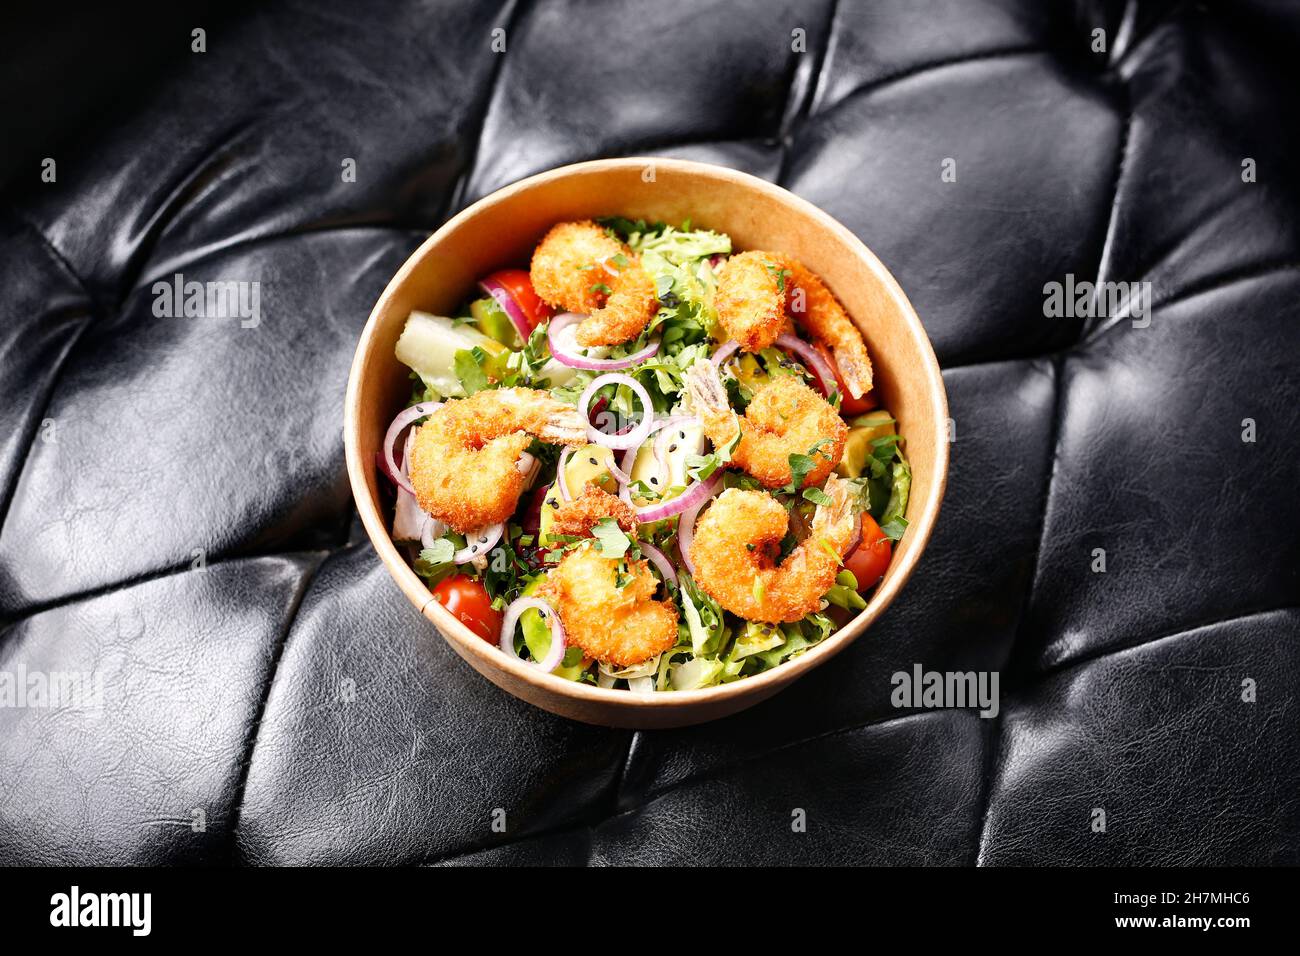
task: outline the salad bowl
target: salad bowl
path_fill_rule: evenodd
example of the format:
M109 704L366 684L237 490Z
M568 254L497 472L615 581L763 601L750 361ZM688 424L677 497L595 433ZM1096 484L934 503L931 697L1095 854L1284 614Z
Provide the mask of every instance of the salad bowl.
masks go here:
M940 512L948 466L948 411L940 369L921 323L894 277L856 236L826 213L776 185L727 168L688 161L646 157L601 160L566 166L525 179L483 198L448 221L412 254L382 292L360 336L346 391L344 430L348 475L360 518L381 561L410 602L475 670L512 695L567 718L609 726L650 729L693 724L725 716L762 701L814 668L824 665L860 637L899 594L919 560ZM891 412L904 439L913 477L906 509L906 528L882 580L853 619L804 653L771 670L718 686L658 693L634 693L577 682L547 673L487 643L437 601L389 535L384 474L377 465L387 426L411 397L409 370L395 357L395 346L412 311L448 315L482 275L510 264L526 264L531 250L554 223L599 218L614 215L666 222L692 221L702 227L729 234L737 249L780 249L821 276L861 329L875 368L875 392Z

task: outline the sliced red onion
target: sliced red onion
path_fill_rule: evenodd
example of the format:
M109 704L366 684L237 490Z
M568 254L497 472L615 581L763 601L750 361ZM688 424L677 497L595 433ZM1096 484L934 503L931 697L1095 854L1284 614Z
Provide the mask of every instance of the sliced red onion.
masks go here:
M529 609L536 609L548 624L551 631L550 647L546 656L542 661L533 662L533 665L547 673L553 672L563 659L566 648L566 636L561 620L550 604L540 598L532 597L520 597L507 606L504 614L499 644L500 650L512 656L518 657L514 647L514 630L523 612Z
M529 340L531 331L528 320L523 311L507 287L489 276L478 283L479 287L496 301L510 320L522 343L526 344Z
M662 550L647 542L638 542L637 546L646 557L660 572L665 580L670 582L674 586L678 586L678 580L676 572L671 561Z
M679 496L671 500L636 509L638 521L642 523L650 523L680 514L704 503L714 494L723 477L723 472L720 467L707 480L694 482Z
M525 490L530 489L532 486L540 469L540 462L531 454L523 451L517 463L517 468L521 474L525 477Z
M622 471L629 476L629 481L620 484L618 496L629 505L633 505L630 488L630 474L634 467L636 458L639 452L639 447L628 448L624 453L620 466Z
M470 533L466 536L467 546L454 554L453 561L457 564L465 564L490 551L500 539L504 531L504 523L498 523Z
M567 465L568 459L575 449L567 448L561 454L557 463L557 480L559 491L562 501L567 502L572 501L572 496L568 487L566 476Z
M399 469L393 455L393 445L403 428L422 418L429 416L441 406L442 402L424 402L411 406L397 415L390 425L386 433L382 450L386 475L399 486L414 496L415 491L410 481L406 476L403 469Z
M448 532L448 525L426 513L421 528L421 543L424 548L431 548L435 541L443 537Z
M680 437L680 426L682 422L678 421L671 427L664 427L659 429L654 441L653 456L658 467L657 474L662 486L659 490L663 492L667 489L670 476L668 461L669 448L675 435L679 435L679 440L685 440Z
M834 372L821 354L810 344L788 333L782 333L775 341L776 346L795 355L801 362L813 372L823 393L829 399L838 386Z
M651 432L654 422L653 405L648 391L633 378L623 374L611 373L598 376L590 382L579 398L578 409L586 424L588 436L593 442L612 449L627 449L641 445ZM615 435L608 435L590 424L588 407L593 396L600 388L611 384L628 386L641 401L643 411L641 421L626 433Z
M629 471L615 463L612 454L608 465L608 469L615 480L621 487L626 487L632 480ZM635 454L638 449L629 449L633 454L633 462L635 459Z
M739 342L735 340L730 340L718 348L712 357L713 361L720 367L739 349Z
M550 320L547 331L548 344L552 357L561 364L574 369L597 371L610 371L628 368L638 364L654 356L659 350L661 342L657 339L635 353L622 358L612 359L598 359L572 354L557 340L558 333L569 326L584 320L587 316L575 313L561 313Z
M623 483L618 496L627 503L632 504L630 489L631 478L630 474L633 469L640 447L636 447L626 450L621 463L621 471L627 474L626 480L620 479ZM700 421L696 416L686 415L677 415L662 419L657 419L650 429L648 435L673 426L684 424L698 425ZM666 472L658 445L659 440L656 438L655 456L661 465L661 469ZM666 477L661 476L665 482Z
M679 554L686 569L692 576L696 573L690 556L690 550L693 540L694 526L699 514L703 507L713 496L720 481L721 476L720 472L711 477L719 480L713 483L709 492L682 514L677 526L677 542Z

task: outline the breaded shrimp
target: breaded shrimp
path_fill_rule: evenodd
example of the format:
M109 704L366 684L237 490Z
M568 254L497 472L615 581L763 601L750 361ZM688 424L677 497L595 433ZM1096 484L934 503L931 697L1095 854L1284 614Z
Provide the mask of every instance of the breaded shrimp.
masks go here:
M728 338L739 341L742 351L757 352L771 345L784 326L786 298L780 282L780 270L772 254L759 251L749 251L732 256L723 265L717 281L714 304Z
M818 505L808 537L796 546L778 566L774 561L789 524L787 511L776 499L763 492L730 488L712 502L697 522L690 553L698 586L727 610L748 620L775 623L797 621L820 609L822 597L834 583L844 551L849 547L859 519L852 509L849 484L832 474L823 489L830 498L829 505Z
M568 502L564 502L555 510L548 534L554 536L569 536L580 537L589 535L593 526L604 517L613 517L625 532L632 534L637 531L638 521L634 509L620 498L605 491L592 482L587 482L581 493Z
M410 476L420 508L463 534L506 520L515 509L527 479L516 467L532 436L551 443L582 446L587 440L585 424L577 409L555 399L545 391L523 388L484 390L466 399L448 401L419 426L411 445Z
M586 347L615 345L636 339L660 308L654 281L642 266L639 259L627 246L593 221L559 223L549 231L536 248L531 261L530 277L537 294L549 304L570 312L586 314L587 318L578 325L575 333L577 344Z
M811 455L814 463L800 487L816 486L835 468L842 456L848 432L845 422L824 398L793 376L779 375L760 388L741 417L730 406L716 366L710 359L693 362L685 376L693 410L703 419L705 433L716 449L735 439L738 427L742 436L731 457L731 462L771 489L790 483L793 477L789 461L790 454Z
M550 572L537 594L550 602L560 616L569 642L582 648L586 655L599 661L624 667L642 663L672 647L678 641L677 609L670 600L657 600L653 597L658 583L646 560L627 560L622 571L623 560L603 557L589 542L566 553ZM620 572L628 577L622 588L618 587Z
M755 352L772 345L778 336L789 328L788 315L815 340L831 350L850 396L858 399L872 388L872 366L862 335L845 310L821 279L796 260L778 253L752 250L732 257L724 266L718 280L715 303L721 325L729 337L737 340L745 351Z

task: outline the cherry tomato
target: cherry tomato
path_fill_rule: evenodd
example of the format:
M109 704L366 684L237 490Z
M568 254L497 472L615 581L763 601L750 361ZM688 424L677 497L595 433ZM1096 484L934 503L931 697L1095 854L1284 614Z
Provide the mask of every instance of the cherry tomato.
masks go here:
M486 278L499 283L507 289L527 320L530 330L534 328L551 317L552 309L542 301L533 288L529 274L525 269L508 269L495 272Z
M432 591L433 597L472 631L490 643L496 644L499 638L503 614L491 607L491 600L483 586L477 581L465 575L456 575L439 582Z
M861 398L853 398L849 393L836 363L831 352L821 342L817 342L813 345L824 358L834 374L837 388L841 397L840 412L842 416L851 417L860 415L876 407L877 403L875 398L874 391L870 391Z
M884 574L890 562L892 551L892 542L880 529L875 520L867 512L861 515L862 527L861 542L853 552L844 559L844 567L855 575L860 593L875 586Z

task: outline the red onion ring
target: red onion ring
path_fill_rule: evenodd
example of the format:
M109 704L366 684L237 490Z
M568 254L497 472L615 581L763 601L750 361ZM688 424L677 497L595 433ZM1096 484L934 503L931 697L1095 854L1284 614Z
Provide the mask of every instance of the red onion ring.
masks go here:
M396 463L393 454L393 444L403 428L420 419L428 416L441 407L442 402L427 402L414 405L404 410L394 418L385 435L382 452L386 473L397 485L413 495L415 491L410 481Z
M532 662L534 666L547 673L553 672L563 659L566 648L566 636L561 620L550 604L540 598L532 597L519 597L505 609L499 641L500 650L518 659L514 646L514 630L523 612L529 609L537 609L551 629L551 643L547 655L542 661Z
M446 524L440 521L429 514L425 512L425 519L421 526L421 544L423 548L431 548L435 541L446 534L448 529Z
M523 452L517 462L517 468L525 479L525 489L531 488L532 484L535 480L537 474L540 470L540 463L531 453Z
M531 330L528 320L523 311L507 287L498 281L489 277L481 280L478 284L481 289L494 299L506 314L524 345L529 341Z
M636 458L639 452L639 447L634 447L625 450L621 464L621 470L629 476L629 481L620 484L618 496L628 505L632 505L630 486L630 473L634 467Z
M640 446L625 450L621 463L619 472L615 473L615 477L621 482L619 497L627 503L632 504L630 491L631 475ZM686 423L697 425L701 421L695 416L681 415L656 420L651 427L647 436L670 426ZM625 474L626 478L619 478L620 474Z
M637 546L650 562L654 564L665 580L670 582L674 587L679 584L677 575L671 561L662 550L647 542L638 542Z
M785 351L792 353L807 367L812 371L820 387L828 400L837 389L837 380L833 371L822 355L808 343L788 333L782 333L775 341L775 345Z
M632 480L629 472L624 469L614 462L612 455L608 465L608 469L619 485L626 487Z
M504 523L497 523L486 528L471 532L467 536L467 546L454 554L453 562L458 565L467 563L491 550L500 539L504 531Z
M654 422L653 404L647 390L631 376L615 373L608 373L597 377L588 384L579 398L578 409L586 425L588 437L593 442L612 449L626 449L641 445L651 432ZM641 421L630 430L623 434L611 435L602 432L590 423L588 408L592 397L600 388L611 384L628 386L641 401L643 410Z
M723 477L723 469L719 468L707 480L694 482L678 497L668 501L636 509L638 521L642 523L650 523L680 514L704 503L714 494Z
M561 454L557 462L557 480L559 491L562 501L567 502L572 501L572 496L569 490L565 473L568 459L575 449L570 448L566 448Z
M565 349L558 341L556 337L559 332L571 325L584 320L587 316L575 313L563 313L552 318L548 324L547 333L548 346L553 358L561 364L571 368L594 371L608 371L624 369L634 366L654 356L659 350L661 342L658 338L637 352L623 358L611 359L596 359L575 355Z
M712 357L713 361L720 367L739 349L739 342L735 340L730 340L719 347Z
M712 475L709 482L701 486L709 489L689 509L682 513L677 529L677 541L679 554L687 571L694 577L695 570L689 554L693 540L694 526L700 512L704 506L715 494L721 479L721 471Z

